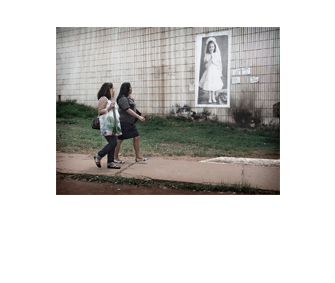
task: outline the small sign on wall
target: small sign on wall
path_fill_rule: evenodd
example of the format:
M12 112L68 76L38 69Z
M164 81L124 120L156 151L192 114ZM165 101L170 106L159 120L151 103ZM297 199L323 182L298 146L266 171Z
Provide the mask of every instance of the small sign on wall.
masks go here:
M253 83L257 83L259 81L259 77L250 77L250 82Z
M232 77L232 83L235 84L240 83L240 77Z
M250 74L250 68L242 68L242 75L245 75Z
M191 92L195 90L195 84L193 83L189 83L189 91Z
M233 76L237 76L241 75L241 69L234 69L233 72Z

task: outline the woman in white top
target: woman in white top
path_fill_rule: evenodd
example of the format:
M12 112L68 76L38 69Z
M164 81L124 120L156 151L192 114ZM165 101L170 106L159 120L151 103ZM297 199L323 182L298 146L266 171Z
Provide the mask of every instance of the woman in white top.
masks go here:
M104 83L101 87L97 95L99 101L98 108L98 114L101 115L106 114L108 110L108 112L112 111L115 106L115 102L110 100L114 97L115 91L114 93L114 88L112 83ZM108 142L108 144L94 156L95 163L97 167L101 168L101 159L107 154L107 168L112 169L119 169L122 167L114 165L114 156L115 148L117 144L117 136L104 136Z

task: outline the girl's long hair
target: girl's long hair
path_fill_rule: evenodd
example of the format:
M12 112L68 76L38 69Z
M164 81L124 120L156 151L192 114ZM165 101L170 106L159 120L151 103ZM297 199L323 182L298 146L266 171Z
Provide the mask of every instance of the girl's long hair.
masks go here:
M106 96L110 101L111 97L110 90L113 86L113 84L111 83L104 83L101 87L98 93L97 92L97 97L98 101L102 96Z
M206 50L206 53L211 53L209 51L209 47L212 42L214 45L214 49L213 53L217 52L216 51L216 46L215 42L211 40L211 41L208 42Z
M126 83L128 82L124 83L121 85L119 94L116 101L118 104L119 99L124 96L127 97L129 96L130 84L131 83Z

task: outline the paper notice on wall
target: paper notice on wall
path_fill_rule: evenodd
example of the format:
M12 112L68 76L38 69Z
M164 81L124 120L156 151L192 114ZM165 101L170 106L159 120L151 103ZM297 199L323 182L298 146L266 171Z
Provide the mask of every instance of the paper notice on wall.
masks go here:
M189 83L189 90L190 92L195 90L195 84L193 83Z
M240 77L232 77L232 83L235 84L240 83Z
M255 83L259 81L259 77L250 77L250 81L251 83Z
M233 69L233 76L236 76L241 75L241 69Z
M250 74L250 68L242 68L242 75L245 75Z

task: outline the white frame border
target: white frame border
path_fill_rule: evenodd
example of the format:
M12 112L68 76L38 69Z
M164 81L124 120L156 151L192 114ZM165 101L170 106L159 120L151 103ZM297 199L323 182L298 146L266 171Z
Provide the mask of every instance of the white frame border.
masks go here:
M201 107L224 108L230 108L230 71L231 49L231 39L232 29L227 31L214 32L201 34L196 35L195 48L195 103L195 107ZM200 59L201 54L202 40L203 37L216 36L220 36L223 35L228 35L228 48L227 81L227 105L207 104L198 104L198 99L199 79L200 63L201 57Z

